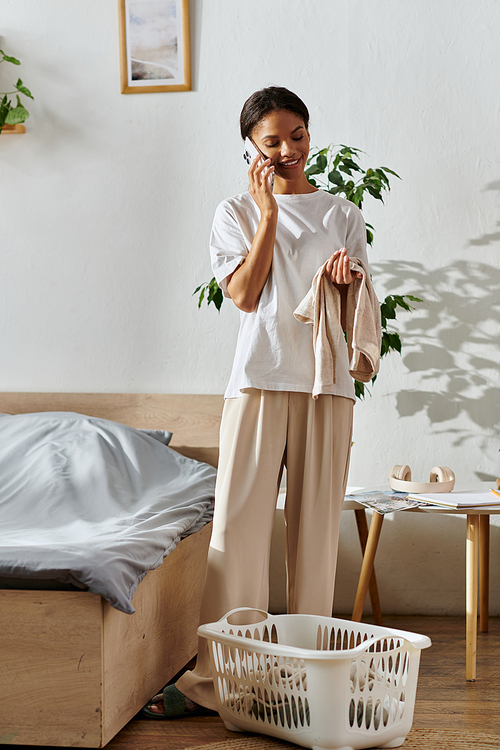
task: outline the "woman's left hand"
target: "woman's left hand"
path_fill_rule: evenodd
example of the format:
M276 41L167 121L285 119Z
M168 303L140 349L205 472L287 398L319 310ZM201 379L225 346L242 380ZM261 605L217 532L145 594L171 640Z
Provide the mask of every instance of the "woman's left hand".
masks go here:
M363 277L362 273L358 272L352 272L350 268L350 259L345 248L335 251L327 262L326 267L326 273L334 284L347 285L351 283L355 278L362 279Z

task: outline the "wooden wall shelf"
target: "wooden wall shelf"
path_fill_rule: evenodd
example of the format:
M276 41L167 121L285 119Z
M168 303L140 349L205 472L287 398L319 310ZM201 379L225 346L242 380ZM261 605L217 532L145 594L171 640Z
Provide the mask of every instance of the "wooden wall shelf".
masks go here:
M11 125L5 124L0 133L0 135L15 134L25 134L26 130L25 126L21 124Z

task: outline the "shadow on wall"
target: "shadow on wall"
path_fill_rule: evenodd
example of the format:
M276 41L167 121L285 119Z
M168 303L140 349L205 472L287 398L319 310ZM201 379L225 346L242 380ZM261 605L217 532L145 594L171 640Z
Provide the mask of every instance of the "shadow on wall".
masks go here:
M479 428L481 448L491 441L491 435L499 436L500 423L500 269L480 261L457 261L439 269L430 269L420 263L397 261L373 263L374 275L383 278L387 293L410 293L424 300L413 314L406 317L403 335L403 362L410 372L417 374L421 389L403 389L397 393L396 406L399 416L411 416L423 411L434 426L466 414L471 423ZM468 440L478 440L478 429L472 428L445 428L446 435L454 438L454 446L462 445ZM500 240L500 231L471 242L473 246L482 246Z
M499 230L495 232L485 234L481 237L474 240L470 240L469 246L478 247L486 246L492 244L496 243L500 243L500 222L497 222L497 226L499 227ZM488 191L496 192L500 194L500 180L488 184L485 188L484 192L490 192Z

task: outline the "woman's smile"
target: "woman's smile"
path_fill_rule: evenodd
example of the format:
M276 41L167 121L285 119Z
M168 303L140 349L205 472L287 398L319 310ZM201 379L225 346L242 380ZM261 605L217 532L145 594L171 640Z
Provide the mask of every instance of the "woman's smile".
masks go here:
M281 166L287 169L292 168L293 168L299 165L301 160L300 157L294 160L290 160L278 162L280 166Z

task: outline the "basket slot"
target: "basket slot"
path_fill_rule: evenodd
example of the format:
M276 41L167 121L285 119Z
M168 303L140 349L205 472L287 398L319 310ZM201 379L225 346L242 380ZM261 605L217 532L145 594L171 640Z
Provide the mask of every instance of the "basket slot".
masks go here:
M304 718L305 722L303 726L308 725L306 726L310 726L310 714L309 703L307 698L304 698L303 705L303 709L302 706L302 700L299 696L299 711L301 711L301 708Z
M366 730L367 729L371 728L370 727L371 722L373 718L373 699L370 695L366 702L365 721Z
M407 681L408 677L410 661L410 656L408 651L406 651L404 659L404 662L401 677L401 681L403 686L406 686Z
M316 648L318 650L324 650L325 648L326 628L322 627L321 623L318 627L317 631Z
M389 722L391 703L389 694L386 694L384 697L383 707L382 720L385 728Z
M258 688L256 692L256 703L258 708L264 709L267 705L261 689L262 688ZM265 712L266 711L262 710L262 716L260 716L260 712L258 713L257 718L262 718L262 720L265 720ZM252 705L252 710L253 712L254 708Z
M329 649L331 651L335 650L336 646L336 632L335 628L331 628L330 634Z
M292 713L288 696L285 692L284 699L284 706L285 718L289 729L292 727Z
M403 651L398 652L395 663L394 672L394 683L397 687L401 684L405 685L407 680L410 657L408 650L401 652Z
M329 650L329 648L330 636L328 627L324 627L323 642L323 650Z
M403 717L406 700L406 696L404 691L401 691L401 693L399 699L399 708L397 718L399 722Z
M305 668L304 668L301 674L302 689L305 691L307 690L307 673Z
M343 650L346 650L350 648L349 641L349 631L345 630L343 635L342 646Z
M337 635L335 641L335 650L341 650L342 648L342 637L340 627L337 631Z

